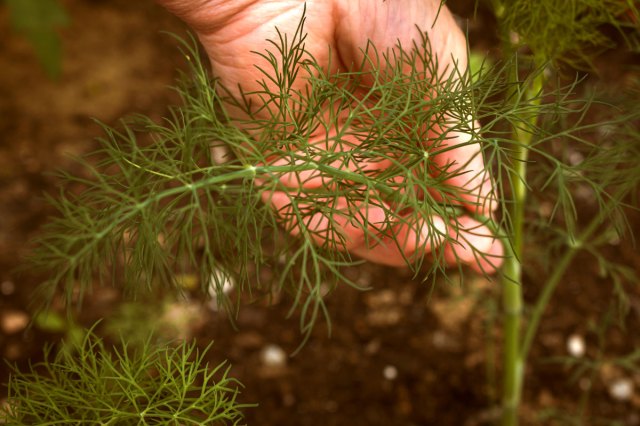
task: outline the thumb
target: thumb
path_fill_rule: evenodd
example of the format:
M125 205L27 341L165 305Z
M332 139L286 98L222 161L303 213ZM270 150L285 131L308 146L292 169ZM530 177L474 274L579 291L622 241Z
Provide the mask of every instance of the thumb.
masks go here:
M254 0L235 0L231 1L227 0L154 0L160 5L179 18L199 34L210 34L223 27L231 19L237 14L241 12L255 2Z

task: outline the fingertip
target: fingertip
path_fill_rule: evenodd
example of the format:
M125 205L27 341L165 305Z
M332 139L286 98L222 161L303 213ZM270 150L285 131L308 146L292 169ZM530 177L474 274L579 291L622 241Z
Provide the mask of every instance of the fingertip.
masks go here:
M481 274L493 274L502 266L504 259L504 248L502 243L498 238L494 238L488 251L481 254L478 253L477 261L470 263L470 267L475 271Z
M351 250L354 254L371 261L389 266L398 267L407 266L408 263L416 262L420 258L431 252L434 248L442 244L446 238L448 230L444 220L438 216L432 216L418 224L405 219L398 219L398 223L391 231L393 235L380 235L375 238L370 238L368 242Z
M422 226L420 230L421 241L420 246L424 247L424 251L427 252L432 250L436 247L442 245L445 240L448 233L448 228L442 217L434 215L432 215Z
M492 234L488 227L468 216L458 217L456 222L450 225L449 236L451 240L446 245L444 251L445 260L449 265L453 265L461 263L468 265L475 271L484 274L492 274L500 267L503 261L504 251L501 241Z
M498 208L499 204L495 186L492 179L488 178L483 184L480 193L480 202L478 212L485 216L491 216Z

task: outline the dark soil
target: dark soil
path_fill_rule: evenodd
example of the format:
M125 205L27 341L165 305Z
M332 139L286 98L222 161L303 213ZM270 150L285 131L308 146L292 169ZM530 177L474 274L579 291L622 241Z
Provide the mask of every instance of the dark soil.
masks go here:
M494 372L486 365L499 365L500 331L492 347L489 330L498 330L496 308L499 292L498 284L468 274L463 285L441 283L433 287L413 279L407 271L367 265L346 271L354 279L373 288L363 293L343 285L329 295L327 302L331 317L331 336L326 323L319 323L305 347L295 356L288 357L301 343L297 317L286 318L292 301L286 294L271 303L255 302L242 308L234 330L225 314L196 301L166 303L157 299L158 320L175 324L173 337L195 337L204 346L213 340L212 361L228 359L233 366L231 373L245 385L240 401L260 403L245 413L248 425L490 425L495 419L496 393L492 381L499 381L499 366ZM60 168L78 172L78 167L69 157L93 150L102 131L93 118L112 125L128 114L143 113L159 120L178 99L169 88L184 62L173 39L159 31L185 34L181 23L150 1L100 0L63 0L73 21L62 32L65 51L62 78L50 81L38 65L27 42L9 30L5 7L0 7L0 203L0 318L30 318L33 291L42 278L14 272L30 252L29 242L53 212L42 195L57 193L58 180L50 173ZM597 264L587 255L578 257L546 313L528 365L522 415L523 425L601 424L640 425L640 373L631 373L615 366L612 360L640 349L640 288L627 287L631 308L620 324L609 314L616 301L612 282L598 274ZM40 360L44 343L56 343L61 334L17 326L0 331L0 352L5 359L24 368L30 360ZM121 307L120 294L107 288L94 292L76 321L88 327L100 317L114 317ZM568 356L567 341L577 335L586 342L586 359L598 359L593 369L576 378L568 364L552 360ZM611 244L611 254L639 272L640 255L628 242ZM471 42L488 50L494 47L482 20L471 25ZM527 272L526 299L532 302L537 295L540 275L534 260ZM623 379L633 384L629 398L615 399L610 389ZM274 346L288 354L281 365L265 361L265 349ZM580 402L589 391L586 415L580 424ZM0 384L8 380L8 369L0 364ZM529 247L532 260L545 246ZM639 231L640 217L632 216L632 225ZM6 388L1 387L0 402L6 395ZM459 14L471 13L459 5Z

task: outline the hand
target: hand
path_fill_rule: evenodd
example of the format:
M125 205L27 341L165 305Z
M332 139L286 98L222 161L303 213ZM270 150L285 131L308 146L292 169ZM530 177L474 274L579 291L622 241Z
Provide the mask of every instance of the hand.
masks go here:
M466 40L449 11L436 0L307 0L306 5L306 48L322 66L332 72L362 63L364 49L370 40L379 52L396 48L398 41L404 46L421 45L421 32L426 32L438 61L438 72L443 74L456 67L466 69ZM156 0L182 19L195 30L210 59L214 74L227 89L235 89L234 97L241 94L236 89L241 82L244 93L260 89L256 82L265 79L254 65L262 59L250 51L264 51L270 47L265 40L277 40L275 28L291 37L299 23L305 2L300 0ZM399 245L385 237L375 244L366 242L365 233L373 230L371 224L384 219L383 207L361 203L361 217L369 218L361 225L345 217L332 218L341 226L340 232L345 238L345 247L353 254L372 261L394 266L403 266L421 245L437 244L438 239L429 237L429 226L412 226L393 217L395 237L404 243ZM424 218L458 242L447 241L444 254L447 263L464 262L476 270L491 273L500 265L503 247L487 228L468 215L457 220L461 227L448 226L440 216ZM477 144L467 144L433 157L440 167L450 166L460 170L446 182L461 189L460 196L469 212L490 217L496 204L493 200L493 189ZM264 199L280 212L286 211L291 195L283 192L265 194ZM284 176L279 179L286 186L308 188L319 185L318 181L308 176L301 180L300 176ZM319 232L328 219L319 213L305 224ZM469 135L458 133L443 144L454 145L469 141ZM385 162L376 162L362 167L385 168ZM337 197L333 202L338 206L347 205L345 198ZM306 81L300 78L293 85L301 90ZM319 245L325 242L321 232L315 234ZM317 134L317 140L326 140L327 134ZM478 252L487 254L486 258L477 257ZM231 114L242 115L241 111L231 110ZM333 52L333 60L329 62L329 52Z

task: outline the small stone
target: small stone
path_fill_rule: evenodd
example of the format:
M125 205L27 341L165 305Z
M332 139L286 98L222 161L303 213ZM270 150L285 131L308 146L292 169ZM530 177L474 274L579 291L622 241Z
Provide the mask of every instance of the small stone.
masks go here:
M455 349L458 345L455 339L445 332L441 330L438 330L433 333L432 342L436 349L441 350L450 350Z
M211 148L211 157L214 164L223 164L229 160L230 153L227 147L221 143L220 144L212 145Z
M398 371L396 367L392 365L388 365L384 367L383 371L383 375L385 379L391 381L395 380L398 376Z
M12 281L8 280L1 282L0 284L0 293L1 293L6 296L12 295L15 291L15 285Z
M23 356L24 350L23 346L18 343L10 343L5 346L4 352L4 356L7 360L14 361L19 359Z
M606 125L601 125L597 127L597 131L600 137L606 139L606 138L610 138L612 134L616 133L616 128L614 125L610 124L604 124Z
M0 319L0 329L6 334L12 334L17 333L25 329L29 323L30 318L25 312L16 310L9 310L2 315Z
M262 346L264 340L261 334L254 332L243 332L238 334L234 337L234 341L235 345L245 349L256 349Z
M366 288L370 287L371 285L372 279L371 272L369 271L365 271L357 278L356 283L360 286Z
M576 187L575 192L575 196L585 201L590 203L594 203L597 197L595 197L595 192L591 186L585 184L581 184Z
M325 297L332 291L332 287L330 284L323 282L320 286L320 293L321 297Z
M160 320L161 324L160 332L169 337L180 339L188 339L192 337L194 330L202 325L203 318L201 308L199 304L193 302L181 301L165 304Z
M381 345L381 340L376 338L369 342L365 347L365 353L369 355L373 355L377 353L380 349Z
M4 411L7 412L11 409L11 406L7 398L3 398L1 399L0 400L0 412ZM7 420L6 418L0 417L0 424L5 424Z
M216 312L219 310L218 289L221 289L223 295L228 295L235 287L235 282L229 274L222 270L215 270L212 274L209 284L208 292L211 299L208 304L209 309Z
M339 406L337 402L332 400L328 400L325 404L325 409L327 412L334 413L338 411Z
M583 154L577 151L574 151L569 153L568 158L570 164L574 166L576 166L583 162L585 158Z
M610 236L608 240L608 243L613 246L617 246L620 245L621 241L620 235L616 232L613 232Z
M547 219L550 218L554 210L554 206L553 204L549 202L544 201L540 203L539 208L539 213L542 217Z
M591 387L591 379L590 379L586 377L582 377L578 383L580 390L584 392L588 391Z
M272 367L277 368L284 367L287 360L287 356L284 350L280 347L274 344L270 344L264 347L260 355L261 360L263 364L267 367Z
M572 334L567 341L567 349L570 355L576 358L580 358L583 357L586 351L586 346L584 338L580 335L576 334Z
M542 406L552 406L555 402L553 395L547 390L542 390L538 397L539 404Z
M633 383L631 379L625 378L621 378L615 380L611 382L608 388L610 396L614 399L620 401L625 401L630 400L633 395Z
M282 401L283 399L283 405L286 407L291 407L295 405L296 401L296 400L295 396L291 393L287 393L283 396Z

